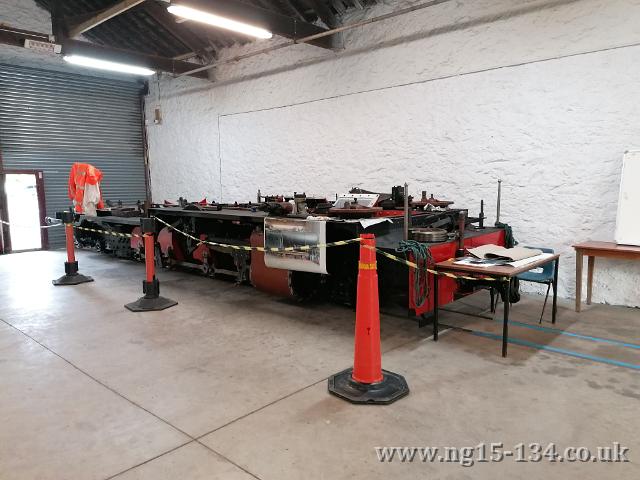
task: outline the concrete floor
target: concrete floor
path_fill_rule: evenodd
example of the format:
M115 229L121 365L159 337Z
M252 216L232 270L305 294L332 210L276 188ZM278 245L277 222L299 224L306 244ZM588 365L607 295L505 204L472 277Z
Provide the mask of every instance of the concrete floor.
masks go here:
M140 296L143 265L80 252L80 271L95 277L96 282L74 287L52 287L51 280L63 273L63 252L38 252L0 256L0 479L253 479L436 478L441 479L640 478L640 371L511 344L508 359L500 358L500 342L455 329L442 334L438 344L429 340L430 329L418 329L411 320L382 316L383 367L405 375L412 389L409 396L390 406L353 406L326 393L326 377L352 364L354 312L334 305L305 306L273 298L246 287L179 272L160 272L163 294L180 302L178 306L162 312L135 314L122 307ZM630 463L517 463L513 459L464 467L454 463L379 463L374 446L474 446L481 442L503 442L507 449L520 442L556 443L561 452L566 446L606 446L616 441L630 448ZM594 305L575 315L571 301L560 301L558 329L639 344L640 310ZM513 326L511 337L638 365L640 350ZM441 322L499 334L501 323L445 311ZM536 324L542 298L526 297L513 308L512 320ZM488 293L482 292L451 306L470 313L488 305Z

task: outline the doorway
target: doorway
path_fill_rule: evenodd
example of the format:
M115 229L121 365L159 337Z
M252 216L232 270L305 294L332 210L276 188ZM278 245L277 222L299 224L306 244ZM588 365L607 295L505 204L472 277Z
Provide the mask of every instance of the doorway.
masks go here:
M5 170L0 175L0 219L6 222L0 229L0 253L8 253L42 249L47 247L48 239L46 229L41 229L45 219L43 175L41 171L11 171Z

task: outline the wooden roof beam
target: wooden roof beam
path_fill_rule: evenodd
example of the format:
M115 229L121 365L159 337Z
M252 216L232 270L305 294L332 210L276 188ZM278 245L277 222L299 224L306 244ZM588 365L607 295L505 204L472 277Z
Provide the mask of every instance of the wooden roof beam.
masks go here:
M144 2L146 0L121 0L111 7L100 11L86 20L77 24L69 26L69 37L73 38L87 31L136 6Z

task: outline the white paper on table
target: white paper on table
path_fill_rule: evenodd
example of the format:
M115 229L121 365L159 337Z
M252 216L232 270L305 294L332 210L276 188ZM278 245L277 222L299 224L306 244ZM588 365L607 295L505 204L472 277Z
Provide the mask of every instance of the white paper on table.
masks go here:
M552 257L554 255L551 253L542 253L542 254L532 257L517 261L507 263L506 265L509 265L515 267L525 266L526 265L534 262Z
M500 266L509 266L516 267L524 266L531 263L548 258L554 255L550 253L542 253L542 254L531 257L517 261L512 262L498 263L478 263L478 259L471 257L467 257L453 262L454 264L485 268Z
M466 257L459 260L454 261L453 263L459 265L466 265L474 267L488 268L489 267L496 266L496 264L494 263L483 263L479 262L477 258L473 257Z
M364 229L368 228L370 226L382 223L388 222L392 223L391 219L385 218L372 218L370 219L359 219L358 221Z

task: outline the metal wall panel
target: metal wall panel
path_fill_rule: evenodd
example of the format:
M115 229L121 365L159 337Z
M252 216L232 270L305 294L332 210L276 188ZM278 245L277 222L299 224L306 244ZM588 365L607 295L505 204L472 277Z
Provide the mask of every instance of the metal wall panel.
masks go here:
M54 216L55 212L68 208L71 203L67 195L67 185L70 168L74 162L91 163L104 172L102 185L103 199L130 203L146 200L143 128L140 99L142 84L137 82L120 81L0 64L0 148L5 169L36 169L44 172L47 215ZM64 246L64 235L61 228L49 230L50 248Z

